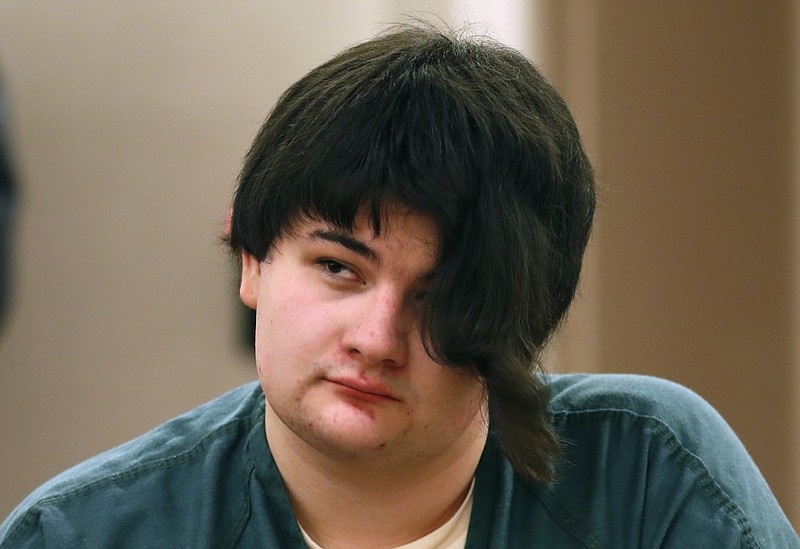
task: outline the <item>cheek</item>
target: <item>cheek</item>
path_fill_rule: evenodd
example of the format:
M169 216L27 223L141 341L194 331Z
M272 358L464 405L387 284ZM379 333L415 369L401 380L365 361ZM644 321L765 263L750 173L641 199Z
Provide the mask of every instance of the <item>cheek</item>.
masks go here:
M330 339L333 330L331 318L309 292L288 284L281 284L282 291L277 293L263 292L258 304L256 315L256 334L255 349L258 371L265 374L269 371L280 370L289 373L299 365L307 365L315 363L319 358L320 347L325 345Z

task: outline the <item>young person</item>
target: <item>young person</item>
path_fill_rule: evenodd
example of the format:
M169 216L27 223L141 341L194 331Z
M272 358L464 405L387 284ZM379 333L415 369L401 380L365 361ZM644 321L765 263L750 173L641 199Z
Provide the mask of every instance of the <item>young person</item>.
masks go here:
M798 539L751 459L722 419L696 395L672 383L645 377L586 375L547 377L539 367L540 356L573 299L596 204L593 174L567 106L546 79L521 54L486 39L464 38L426 27L406 27L352 47L309 73L285 92L253 143L242 170L232 210L229 246L241 263L241 300L256 311L256 362L260 383L244 386L57 477L32 494L0 527L0 546L115 547L616 547L800 547Z

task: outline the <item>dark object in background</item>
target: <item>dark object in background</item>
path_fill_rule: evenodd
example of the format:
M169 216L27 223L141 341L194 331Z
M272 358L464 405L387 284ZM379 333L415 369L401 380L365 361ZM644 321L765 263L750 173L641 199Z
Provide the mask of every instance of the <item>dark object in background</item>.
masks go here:
M14 178L8 141L7 137L8 125L7 119L8 111L5 94L0 80L0 328L7 313L10 300L10 283L11 240L10 236L13 211L14 187Z

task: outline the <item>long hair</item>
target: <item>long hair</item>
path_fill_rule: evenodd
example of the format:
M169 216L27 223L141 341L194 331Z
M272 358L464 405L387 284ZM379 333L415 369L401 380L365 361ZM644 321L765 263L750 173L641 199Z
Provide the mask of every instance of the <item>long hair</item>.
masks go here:
M561 321L574 296L596 204L593 175L572 116L558 92L522 54L486 38L468 38L425 26L403 27L347 49L303 77L283 94L257 135L244 163L234 201L229 246L235 257L245 252L263 261L278 238L303 216L351 229L360 207L368 206L377 235L389 204L398 202L437 221L441 249L436 272L427 296L421 329L428 354L447 367L471 369L483 379L488 395L491 423L511 464L520 475L542 482L550 480L560 445L550 423L549 394L540 366L541 352Z

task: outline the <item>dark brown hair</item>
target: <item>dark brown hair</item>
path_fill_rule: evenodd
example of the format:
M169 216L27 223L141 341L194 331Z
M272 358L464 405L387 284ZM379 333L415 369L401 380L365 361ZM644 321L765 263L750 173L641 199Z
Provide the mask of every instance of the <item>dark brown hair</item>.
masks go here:
M539 365L542 350L558 326L574 296L596 204L594 178L572 116L558 92L522 54L486 38L469 38L422 25L401 28L347 49L303 77L283 94L258 134L246 158L235 197L229 244L237 258L243 251L263 261L273 245L299 217L308 216L351 229L360 206L371 207L374 229L378 234L387 204L399 202L436 220L440 233L440 259L427 297L422 329L429 354L446 366L474 369L486 384L492 426L517 473L540 482L550 480L559 444L550 424L549 393Z

